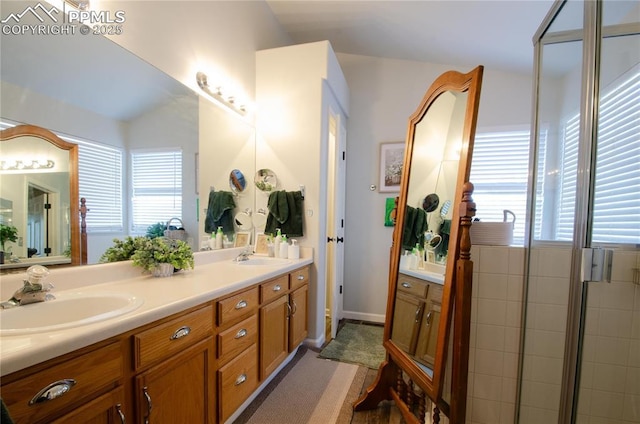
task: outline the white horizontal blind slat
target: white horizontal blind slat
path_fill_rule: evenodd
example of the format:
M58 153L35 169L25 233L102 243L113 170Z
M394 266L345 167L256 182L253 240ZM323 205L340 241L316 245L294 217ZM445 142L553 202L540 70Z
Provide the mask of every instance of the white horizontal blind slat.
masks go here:
M502 221L504 209L511 210L517 217L514 229L514 244L524 244L524 219L526 211L530 133L526 131L513 131L478 133L475 137L470 180L474 185L473 197L478 209L476 216L482 221Z
M132 213L133 217L132 232L144 233L148 227L159 222L166 222L173 217L182 218L182 150L166 150L164 151L134 151L131 155L132 177Z

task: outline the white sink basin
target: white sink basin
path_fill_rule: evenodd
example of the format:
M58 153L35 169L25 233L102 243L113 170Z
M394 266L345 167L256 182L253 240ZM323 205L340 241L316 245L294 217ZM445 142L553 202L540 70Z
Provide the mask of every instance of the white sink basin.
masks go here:
M252 257L247 260L236 262L242 266L279 266L288 264L293 262L291 260L280 258L263 257L257 258Z
M6 309L0 311L0 335L5 336L18 335L59 330L89 324L119 316L135 310L143 304L143 299L124 293L100 293L66 292L59 293L51 292L57 299Z

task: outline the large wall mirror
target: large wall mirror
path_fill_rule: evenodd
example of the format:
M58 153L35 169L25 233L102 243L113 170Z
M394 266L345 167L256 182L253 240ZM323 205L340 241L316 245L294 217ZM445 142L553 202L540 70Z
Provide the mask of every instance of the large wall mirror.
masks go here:
M230 191L229 174L236 169L251 177L254 173L255 161L253 127L243 119L212 104L188 87L177 81L107 38L94 35L88 36L77 34L2 35L0 46L0 118L5 128L13 125L28 124L47 129L66 140L90 141L122 151L122 173L115 177L120 180L122 218L118 224L101 229L94 223L103 208L87 195L88 264L96 263L115 238L144 233L143 227L134 228L131 196L131 154L135 151L156 151L160 149L177 149L181 151L182 162L181 191L176 197L181 202L182 222L194 249L198 250L203 234L208 192L211 187ZM235 196L238 211L253 208L253 195L251 189ZM24 11L26 2L2 2L3 16ZM28 211L13 207L14 218ZM80 172L80 195L83 196L83 176ZM83 164L83 150L80 144L79 164ZM167 215L156 220L165 222L173 217ZM98 184L113 184L113 179ZM25 20L36 18L25 14Z
M430 398L446 415L459 417L462 389L458 371L454 368L460 364L460 331L454 335L453 320L456 277L466 279L467 275L456 275L456 267L460 250L460 214L464 183L468 181L483 68L479 67L466 74L451 71L439 76L427 91L416 111L410 118L406 146L402 181L392 248L384 342L387 358L380 368L378 379L355 405L355 409L370 409L385 399L394 399L408 422L424 422L426 397ZM456 385L443 390L446 368L451 370ZM454 314L468 314L467 308L459 308ZM457 348L449 349L450 342ZM461 281L469 286L471 281Z

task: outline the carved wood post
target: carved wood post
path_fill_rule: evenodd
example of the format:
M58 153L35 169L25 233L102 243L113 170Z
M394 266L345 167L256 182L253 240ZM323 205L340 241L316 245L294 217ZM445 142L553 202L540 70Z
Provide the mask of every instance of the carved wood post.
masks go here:
M452 386L458 389L452 391L450 418L451 424L465 424L468 376L468 369L470 334L470 324L472 293L472 283L473 263L470 259L471 244L469 231L472 219L476 211L476 205L473 201L472 196L474 187L472 183L466 182L463 187L463 193L461 202L459 206L460 226L460 250L459 257L456 263L456 274L454 303L455 307L452 367Z

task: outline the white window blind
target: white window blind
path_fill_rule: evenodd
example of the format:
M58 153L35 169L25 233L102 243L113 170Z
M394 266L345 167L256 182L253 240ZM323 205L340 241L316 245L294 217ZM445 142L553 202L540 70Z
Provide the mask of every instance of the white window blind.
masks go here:
M182 150L162 150L160 151L133 151L131 155L132 177L132 232L137 233L144 233L149 226L159 222L166 222L173 217L182 218Z
M610 91L601 95L598 123L598 131L592 237L593 242L640 244L640 170L640 70L636 69L633 74Z
M477 133L475 137L470 177L470 181L474 184L473 198L477 207L476 217L483 221L503 221L503 213L505 209L512 211L516 216L516 222L514 230L514 244L524 244L524 225L527 199L530 132L526 131L508 131Z
M601 95L598 122L598 132L595 175L592 235L592 243L640 244L640 215L638 211L640 207L640 101L640 72L637 68L629 75L614 84ZM556 236L557 240L571 240L573 231L579 135L579 116L574 116L566 122L563 141L564 147L561 186L560 204Z
M123 160L123 152L118 149L101 144L62 136L67 140L79 145L78 151L79 195L86 199L89 211L86 216L87 228L87 233L110 232L123 232L123 192L122 188Z

